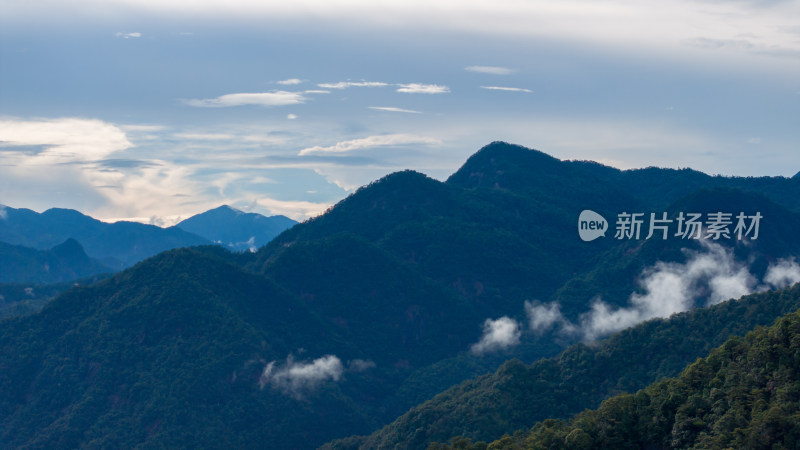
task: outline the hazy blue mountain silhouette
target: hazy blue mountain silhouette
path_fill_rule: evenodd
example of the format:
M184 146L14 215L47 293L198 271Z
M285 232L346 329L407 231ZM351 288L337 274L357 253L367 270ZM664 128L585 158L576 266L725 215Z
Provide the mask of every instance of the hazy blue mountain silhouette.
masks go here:
M296 221L281 215L267 217L256 213L246 213L226 205L219 207L191 217L178 223L177 227L206 239L211 242L218 243L224 247L236 251L240 251L260 248L279 234L297 223Z
M55 283L77 279L111 271L111 269L88 257L79 243L73 239L69 239L49 250L39 250L0 242L0 283Z
M209 244L208 240L175 227L163 228L152 225L130 222L105 223L74 210L55 208L39 213L28 209L4 207L4 218L0 219L0 241L15 245L20 245L42 250L50 248L72 238L79 242L89 256L116 270L128 267L148 257L173 248Z

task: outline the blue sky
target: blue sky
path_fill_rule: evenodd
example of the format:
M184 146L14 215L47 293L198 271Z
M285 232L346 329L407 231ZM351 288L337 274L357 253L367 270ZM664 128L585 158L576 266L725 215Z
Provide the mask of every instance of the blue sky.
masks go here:
M301 220L320 213L358 187L393 171L411 168L443 180L482 146L499 139L538 149L562 159L591 159L617 167L690 167L713 174L792 176L800 167L800 3L789 1L660 1L586 0L338 1L172 0L0 1L0 204L42 210L52 207L74 208L104 220L132 219L166 225L224 203L249 211L286 215Z

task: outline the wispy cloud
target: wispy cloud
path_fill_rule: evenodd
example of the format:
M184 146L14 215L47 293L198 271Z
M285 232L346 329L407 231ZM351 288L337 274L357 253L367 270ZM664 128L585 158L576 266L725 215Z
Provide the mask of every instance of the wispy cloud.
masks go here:
M283 366L277 366L275 361L268 363L263 370L259 382L260 388L270 385L296 398L300 398L324 381L339 381L344 371L344 367L340 359L334 355L326 355L311 362L295 362L291 355Z
M98 120L74 118L62 118L58 119L29 121L25 120L0 120L0 148L8 146L16 147L41 146L45 148L32 156L27 155L23 156L20 152L6 152L6 157L10 157L20 164L47 164L96 160L104 158L115 152L124 150L133 146L122 129L112 124Z
M781 259L775 264L770 265L764 278L764 282L769 284L771 287L780 289L794 284L800 282L800 267L793 257L789 259Z
M528 89L522 88L513 87L493 86L481 86L482 89L491 90L501 91L516 92L531 93L532 91Z
M390 84L383 82L357 81L359 82L343 81L344 82L330 83L321 83L316 86L326 89L337 89L341 90L353 87L385 87Z
M368 148L392 146L409 145L436 145L441 143L441 141L433 138L408 134L389 134L385 135L370 136L365 138L343 141L327 147L317 146L306 148L300 151L298 155L302 156L318 154L336 154L349 152Z
M704 253L694 253L685 264L660 262L645 271L640 283L645 293L633 293L630 297L630 306L614 309L599 299L594 301L589 312L583 315L581 322L585 339L589 340L621 330L652 318L667 317L675 313L686 311L695 306L695 301L702 296L707 298L707 304L715 304L731 298L737 298L752 292L755 285L755 279L746 266L736 262L731 251L717 244L701 241L706 249Z
M327 382L338 382L347 374L363 373L376 367L375 363L368 360L356 359L348 362L346 366L337 356L329 354L308 362L297 362L292 355L288 356L284 364L278 364L276 360L266 364L259 379L259 385L261 389L270 386L296 399L301 400L316 389L321 384Z
M299 221L302 221L321 214L331 207L333 203L303 201L301 200L279 200L263 196L259 196L255 201L256 204L265 209L272 215L283 215Z
M6 206L2 205L0 205L0 220L6 220L8 216L6 209Z
M526 301L524 305L526 314L528 318L529 329L536 334L540 334L550 329L556 325L560 325L562 331L570 333L575 332L575 326L570 323L561 313L559 304L554 302L549 304L544 304L537 302Z
M406 113L417 114L422 114L422 112L420 111L405 109L394 107L384 107L370 106L369 109L381 111L394 112Z
M282 80L277 82L277 84L284 85L297 85L303 83L303 80L296 78L289 78L291 79Z
M472 345L470 349L473 353L478 355L490 352L502 350L515 345L519 344L521 333L519 322L505 316L495 320L487 318L483 325L483 334L479 342Z
M598 297L594 299L589 310L580 316L580 325L573 324L561 313L559 304L555 302L547 304L525 301L525 308L529 330L537 335L556 327L558 333L580 337L588 342L654 318L663 318L700 306L702 300L706 306L716 304L731 298L735 299L758 290L781 289L800 281L800 265L793 259L782 259L769 266L761 284L756 290L756 279L745 264L736 261L731 250L714 243L702 241L704 252L687 252L689 256L687 263L659 262L643 271L639 282L642 292L635 292L630 295L628 305L623 307L613 307ZM487 328L486 335L491 335L492 328Z
M294 120L298 118L299 117L295 114L291 114L291 113L287 115L287 119L292 120Z
M513 70L508 68L495 66L469 66L464 69L468 71L474 72L497 75L508 75L514 72Z
M440 94L449 93L450 91L449 87L440 85L432 84L412 83L407 84L398 84L399 88L398 87L397 92L405 93L420 94Z
M219 97L208 99L194 99L186 100L185 103L191 106L212 108L223 107L230 107L250 105L256 105L269 107L276 106L284 106L304 103L307 99L302 94L297 92L279 91L271 91L273 92L255 93L236 93L223 95Z
M114 34L116 35L114 36L125 39L136 38L142 37L142 33L138 32L122 33L124 32L118 32Z

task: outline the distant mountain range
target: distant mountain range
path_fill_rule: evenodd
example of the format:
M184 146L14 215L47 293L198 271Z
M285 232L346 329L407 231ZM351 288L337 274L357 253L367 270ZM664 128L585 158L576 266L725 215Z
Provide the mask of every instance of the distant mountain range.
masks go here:
M225 205L194 216L175 225L181 229L202 237L212 242L234 251L254 250L266 244L283 231L297 224L297 222L282 215L277 215L268 217L255 213L245 213L229 206Z
M368 435L397 420L372 436L346 438L331 445L349 447L384 441L405 448L425 448L430 441L461 435L490 439L549 415L565 418L608 397L675 373L730 337L797 309L797 289L749 297L661 320L637 323L791 283L800 249L800 179L713 177L691 170L646 169L622 171L590 162L561 161L537 151L496 141L480 150L444 183L412 171L396 172L358 190L325 214L288 229L255 252L226 252L229 243L249 241L217 234L208 238L224 245L166 251L104 281L72 289L49 303L39 314L0 321L0 441L12 447L150 446L310 448L355 434ZM714 231L713 214L729 213L733 232L737 217L761 217L758 239L751 226L743 238L689 239L674 236L679 218L691 213L703 218L703 235ZM614 238L619 220L632 213L661 218L672 226L668 238ZM607 236L587 243L578 237L578 216L587 208L609 220ZM470 380L404 415L412 407L455 384L488 372L493 374ZM534 415L525 398L550 402ZM611 335L601 343L567 347ZM502 399L520 400L505 408ZM230 216L224 208L210 215Z
M0 243L12 245L15 259L11 260L12 246L0 246L0 262L10 269L0 276L0 282L59 282L108 271L120 270L161 252L175 248L217 243L231 250L250 250L263 245L296 222L283 216L266 217L255 213L244 213L226 205L190 218L173 227L165 228L133 222L105 223L73 210L55 208L39 213L26 209L3 208L4 213L0 221ZM58 253L58 262L40 252L52 249ZM75 257L67 264L67 252ZM73 277L70 270L79 275ZM92 261L86 260L87 255Z

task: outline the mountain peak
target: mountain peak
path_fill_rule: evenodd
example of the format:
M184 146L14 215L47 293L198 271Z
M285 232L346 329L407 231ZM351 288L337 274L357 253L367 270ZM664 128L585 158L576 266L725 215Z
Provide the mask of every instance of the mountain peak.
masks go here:
M484 147L469 158L459 170L448 178L447 183L467 187L496 187L507 188L509 182L515 183L517 177L526 178L538 175L546 175L551 176L560 174L567 168L567 164L560 160L540 151L500 141L496 141Z
M68 260L74 263L79 262L86 264L89 263L89 258L81 244L76 240L72 238L68 238L67 240L51 249L52 254L58 258Z
M297 222L283 216L266 217L257 213L247 213L227 205L223 205L213 209L193 216L177 224L178 228L195 234L211 241L219 243L232 250L246 250L262 246L286 229L292 226Z
M245 213L241 211L226 204L213 209L209 210L202 214L216 215L223 216L232 216L244 214Z

